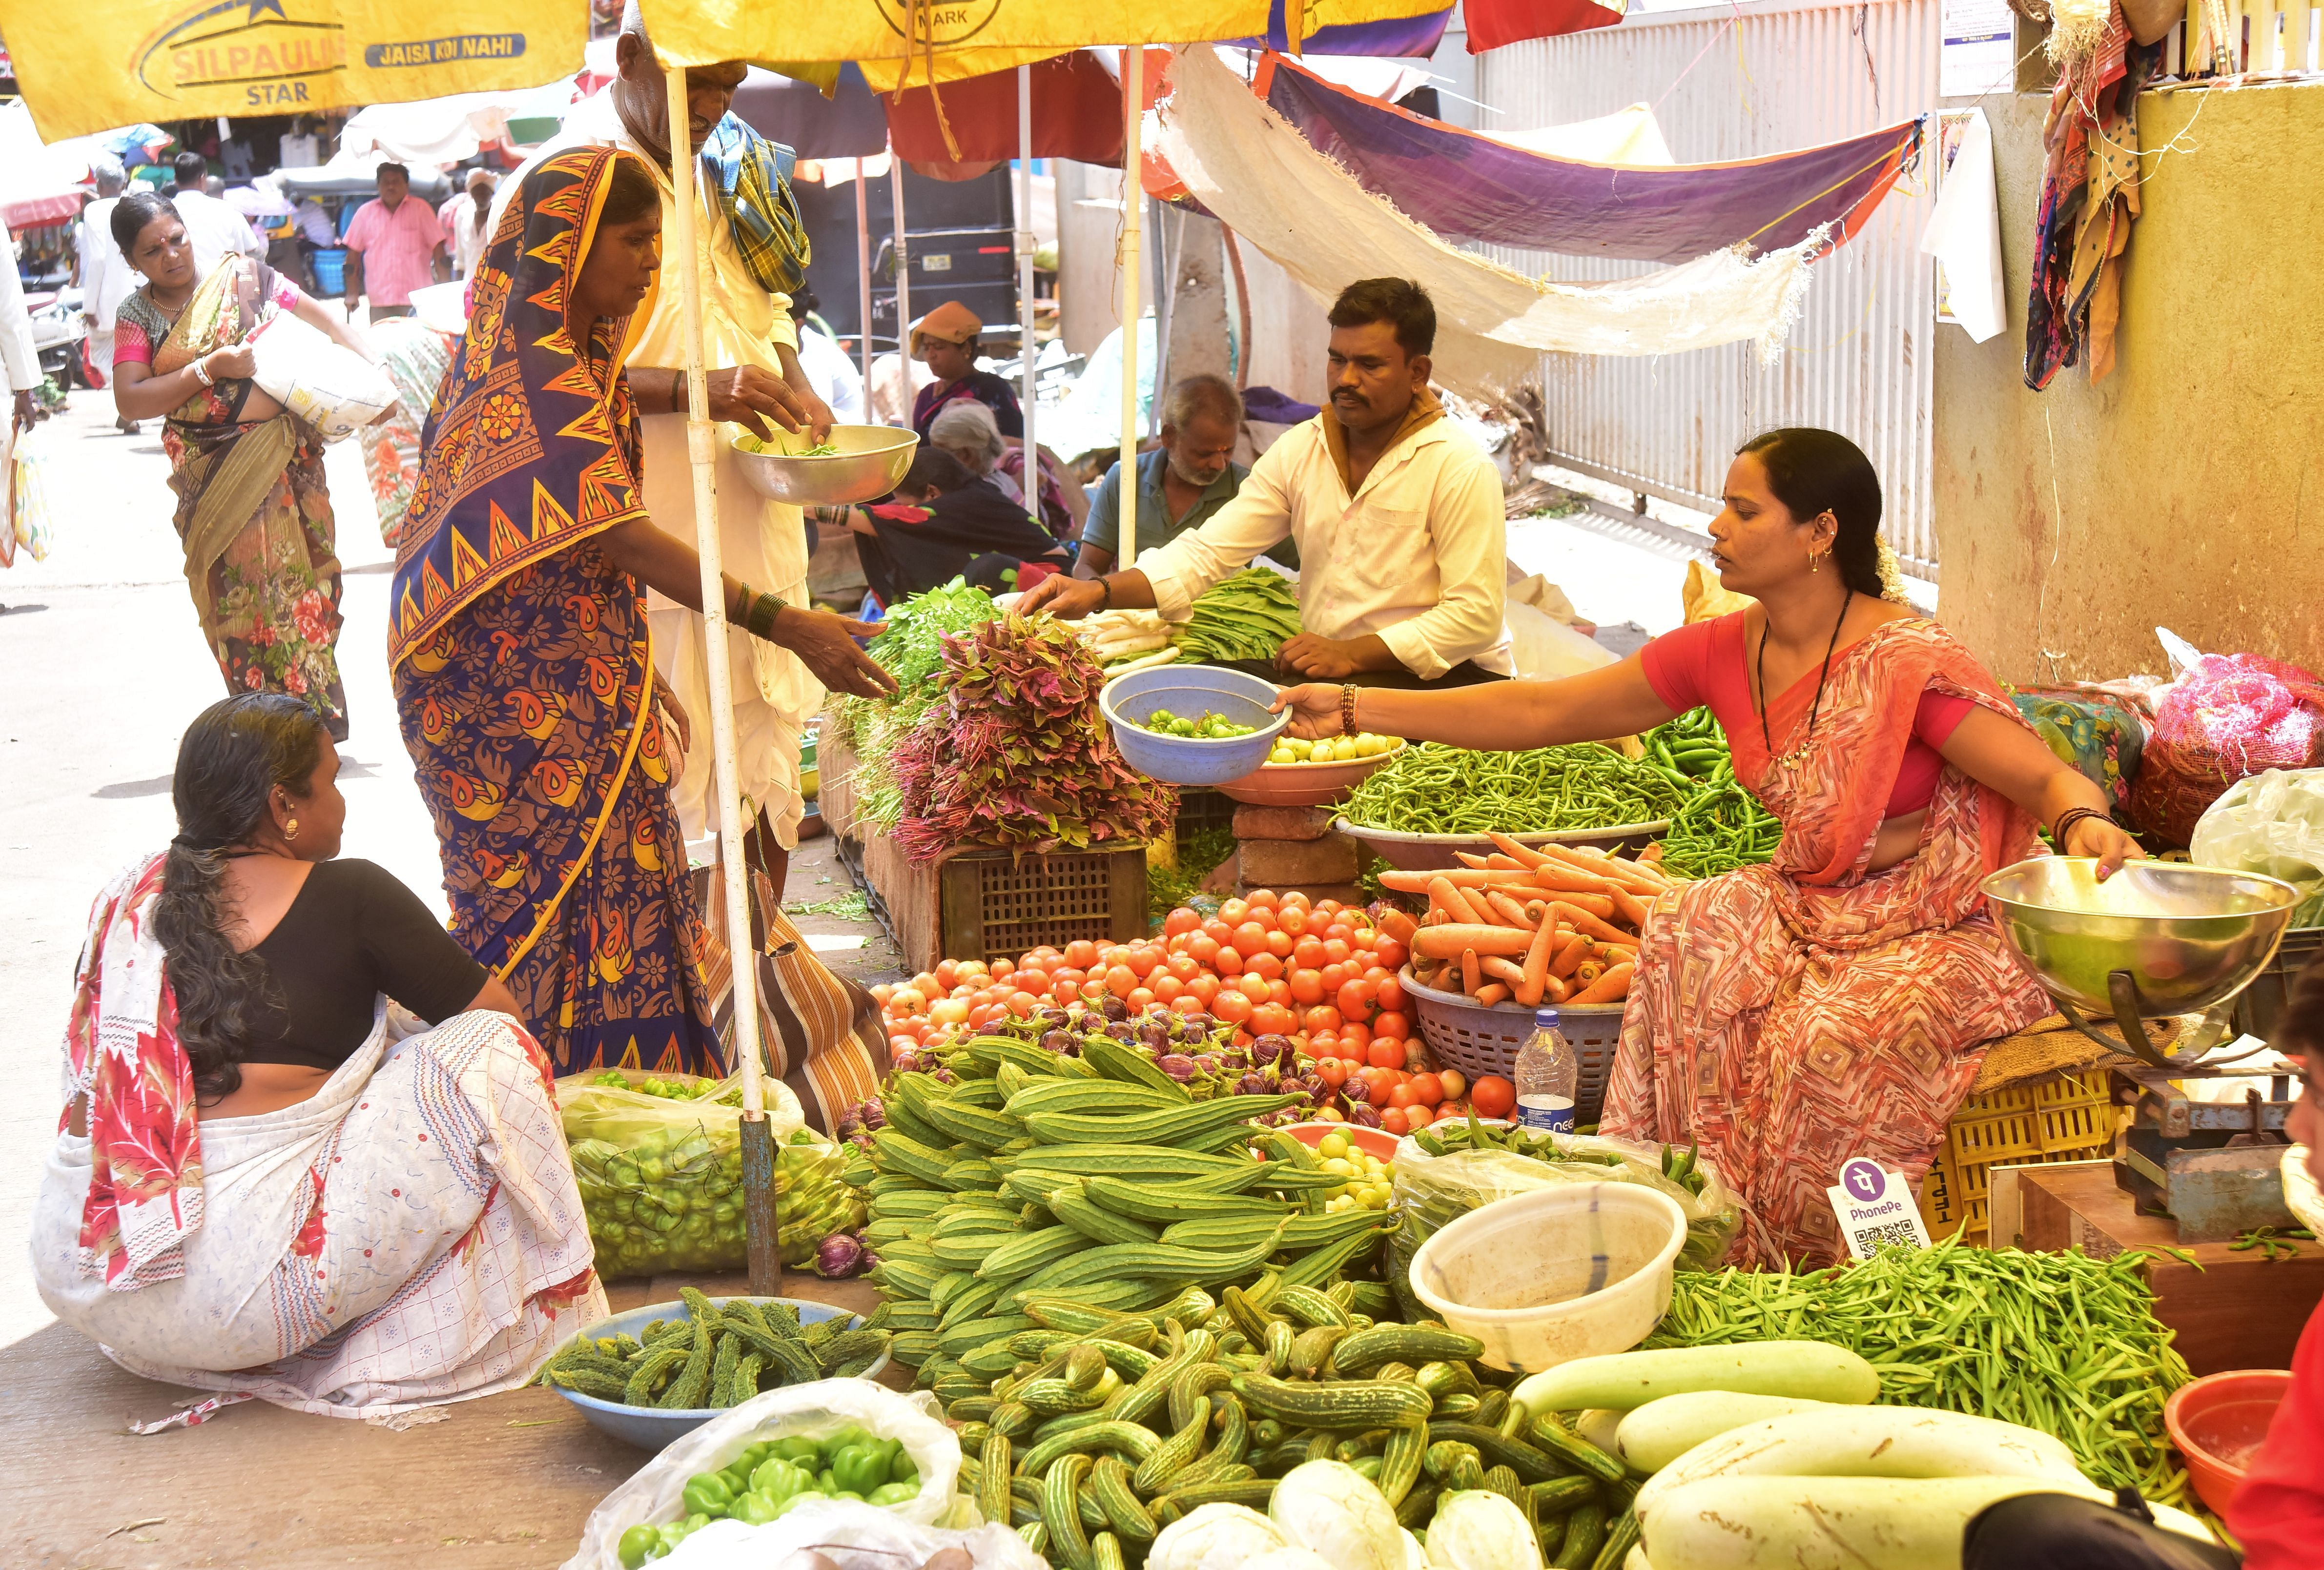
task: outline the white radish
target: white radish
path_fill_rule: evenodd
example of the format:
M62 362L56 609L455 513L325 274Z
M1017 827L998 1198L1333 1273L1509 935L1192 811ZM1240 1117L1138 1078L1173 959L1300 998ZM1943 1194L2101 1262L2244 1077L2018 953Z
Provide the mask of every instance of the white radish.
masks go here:
M1858 1405L1871 1403L1879 1392L1878 1373L1863 1357L1843 1347L1815 1341L1779 1340L1734 1345L1633 1352L1577 1359L1529 1376L1516 1387L1511 1397L1533 1415L1600 1408L1630 1410L1665 1396L1692 1391L1719 1391L1784 1396Z
M1701 1480L1717 1477L1837 1477L1918 1479L1980 1476L2017 1476L2092 1488L2066 1446L2051 1435L2014 1424L1949 1411L1919 1408L1828 1406L1735 1428L1699 1445L1662 1467L1641 1489L1636 1505L1643 1518L1661 1496Z
M1619 1456L1632 1471L1646 1474L1656 1473L1698 1445L1735 1428L1795 1412L1822 1409L1834 1403L1793 1398L1727 1391L1693 1391L1664 1397L1621 1415L1615 1444L1600 1446Z

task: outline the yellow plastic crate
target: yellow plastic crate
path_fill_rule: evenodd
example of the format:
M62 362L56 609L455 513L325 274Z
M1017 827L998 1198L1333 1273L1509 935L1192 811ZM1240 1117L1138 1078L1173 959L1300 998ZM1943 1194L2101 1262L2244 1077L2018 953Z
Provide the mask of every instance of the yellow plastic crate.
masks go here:
M1933 1239L1959 1233L1969 1243L1987 1243L1987 1172L1995 1165L2047 1164L2103 1156L2112 1149L2116 1124L2105 1073L2093 1071L2079 1079L2063 1076L1969 1097L1952 1118L1945 1141L1923 1181L1920 1208Z

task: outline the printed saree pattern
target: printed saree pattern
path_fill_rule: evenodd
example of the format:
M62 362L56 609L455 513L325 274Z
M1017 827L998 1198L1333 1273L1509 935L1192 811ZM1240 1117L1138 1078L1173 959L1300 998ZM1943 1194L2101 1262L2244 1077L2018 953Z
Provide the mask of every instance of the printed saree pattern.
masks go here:
M1746 1222L1728 1262L1753 1269L1831 1262L1844 1248L1825 1191L1849 1157L1872 1156L1916 1181L1926 1171L1991 1042L2051 1013L2047 998L2009 955L1983 905L1982 877L2042 849L2031 818L2004 797L1948 767L1941 773L1916 853L1875 877L1864 875L1923 691L1932 688L2016 720L2016 711L1971 656L1934 623L1915 619L1883 624L1836 657L1812 748L1793 771L1772 764L1759 736L1747 728L1731 736L1737 775L1785 825L1775 859L1686 886L1659 900L1643 929L1637 979L1607 1091L1602 1133L1701 1146L1743 1202ZM1768 721L1778 741L1803 732L1812 682L1770 700Z
M621 367L651 301L632 318L598 323L587 345L574 343L565 315L572 280L587 252L617 153L586 147L550 158L529 175L474 277L471 321L429 413L392 599L391 659L402 729L438 831L455 937L511 987L559 1075L605 1065L722 1073L706 967L713 950L687 877L685 849L669 798L669 755L653 705L650 624L641 587L609 559L595 535L643 515L637 418Z

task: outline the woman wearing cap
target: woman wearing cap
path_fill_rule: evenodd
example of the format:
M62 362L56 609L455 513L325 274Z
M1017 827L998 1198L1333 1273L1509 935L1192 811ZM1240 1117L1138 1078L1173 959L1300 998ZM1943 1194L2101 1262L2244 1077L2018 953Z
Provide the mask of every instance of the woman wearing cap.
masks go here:
M1023 416L1013 389L1004 379L976 368L982 321L957 301L947 301L927 313L912 327L908 347L911 357L923 361L938 380L919 391L913 407L913 429L926 439L937 412L954 400L969 399L991 409L1001 434L1021 441L1024 430Z

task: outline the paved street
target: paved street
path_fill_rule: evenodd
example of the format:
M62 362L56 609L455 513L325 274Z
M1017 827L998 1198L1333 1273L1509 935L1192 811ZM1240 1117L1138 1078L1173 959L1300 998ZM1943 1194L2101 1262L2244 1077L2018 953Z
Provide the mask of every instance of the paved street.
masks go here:
M84 390L39 433L54 453L52 495L61 500L51 558L0 572L0 1067L13 1093L0 1098L0 1334L6 1345L49 1322L22 1263L32 1202L57 1116L59 1054L72 970L91 897L114 870L162 845L175 830L168 787L182 726L225 690L204 643L183 582L157 421L134 438L115 431L109 395ZM379 862L430 901L440 899L435 840L396 727L383 651L391 555L381 543L360 458L352 443L330 449L328 469L346 578L340 657L353 718L341 784L349 805L346 853ZM1512 527L1510 548L1521 565L1561 583L1583 615L1609 625L1635 620L1657 632L1677 622L1681 556L1615 524L1628 540L1580 524L1536 521ZM870 976L893 965L893 950L865 927L816 914L799 924L851 972ZM847 887L825 840L810 842L795 863L787 899L825 902Z

